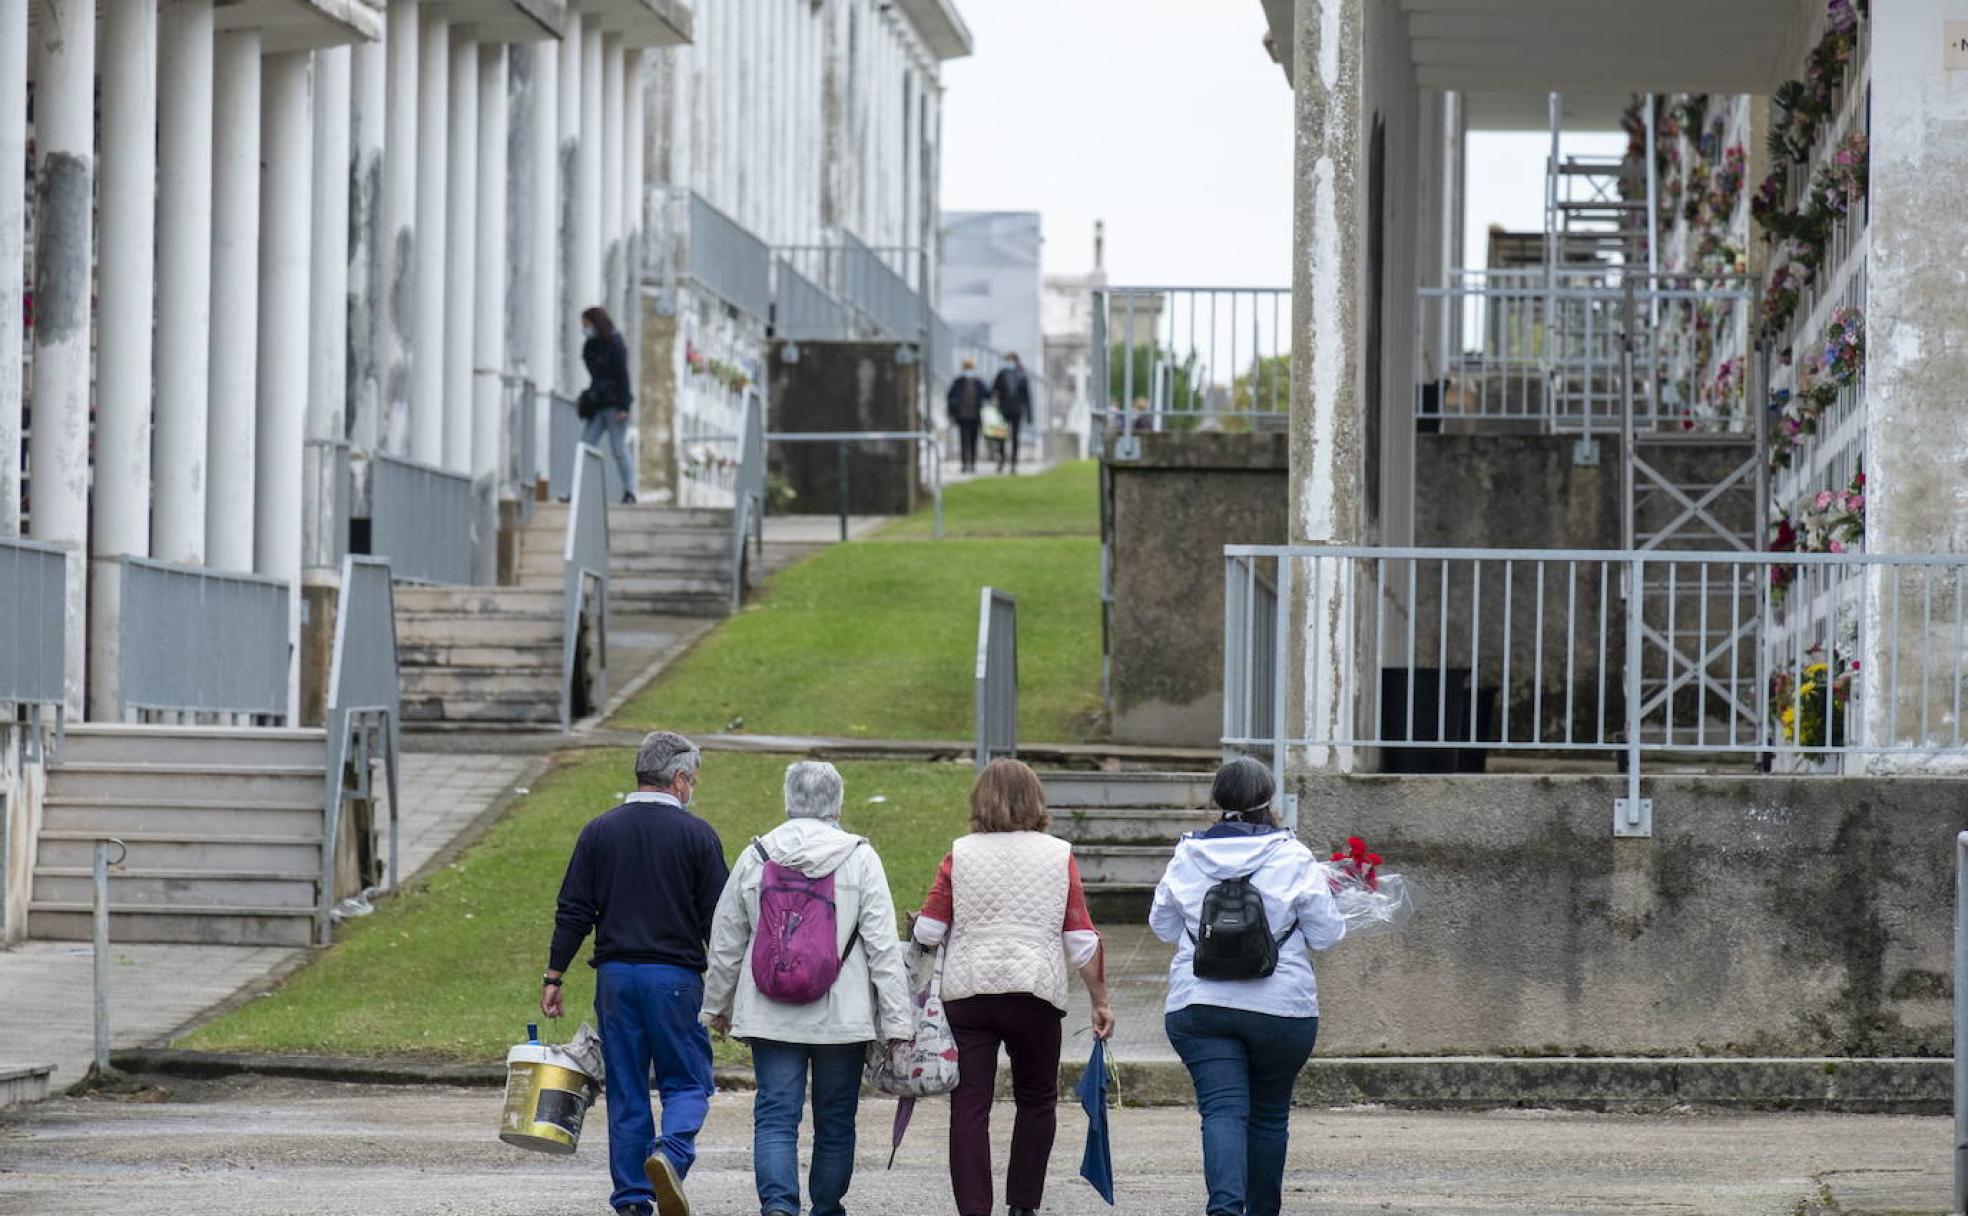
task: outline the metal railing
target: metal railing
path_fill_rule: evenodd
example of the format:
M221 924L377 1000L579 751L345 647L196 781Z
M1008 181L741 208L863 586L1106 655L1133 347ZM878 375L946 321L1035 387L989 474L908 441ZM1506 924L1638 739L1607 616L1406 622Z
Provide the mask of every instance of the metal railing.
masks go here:
M891 267L878 252L850 233L843 231L837 290L842 299L861 312L888 335L900 341L921 341L924 337L931 309L927 301L904 274Z
M369 463L371 498L371 553L390 557L393 576L406 582L470 584L474 573L474 514L477 509L471 477L384 454L372 454Z
M980 769L996 757L1017 755L1018 682L1017 649L1017 605L1015 596L988 586L981 589L975 671L974 727L975 731L975 765Z
M762 321L769 316L771 302L771 249L749 230L693 191L689 195L689 231L685 267L690 280L737 308Z
M546 398L549 415L549 492L557 501L569 501L572 495L577 454L582 445L586 425L580 418L575 400L557 393L549 393ZM621 501L625 489L613 460L604 453L602 476L606 503Z
M576 452L564 550L564 628L560 715L563 732L572 730L575 710L574 693L582 622L591 615L595 626L595 654L598 666L598 686L593 699L597 706L606 701L607 590L609 581L608 500L603 496L605 460L600 450L584 444ZM593 610L588 612L588 585L594 585Z
M60 707L64 699L64 625L66 617L66 552L59 547L30 540L0 539L0 620L6 623L0 630L0 704Z
M1204 428L1241 429L1280 424L1289 415L1291 398L1291 293L1289 288L1203 287L1112 287L1093 292L1094 354L1091 389L1098 440L1110 424L1124 433Z
M1309 749L1312 763L1350 766L1358 749L1383 749L1381 760L1431 771L1466 771L1488 751L1600 756L1625 766L1628 797L1620 800L1616 833L1652 834L1638 780L1646 757L1675 755L1796 772L1833 771L1843 765L1968 770L1968 739L1961 712L1968 689L1968 555L1752 554L1737 552L1396 549L1226 546L1225 746L1283 759L1288 749ZM1288 727L1280 687L1302 661L1305 723ZM1305 653L1294 658L1278 640L1295 637ZM1308 625L1293 631L1294 603Z
M731 606L734 613L741 604L747 581L746 547L748 539L754 541L756 554L762 557L767 472L766 465L764 402L760 393L754 385L745 393L745 408L736 475L733 488L734 502L731 517Z
M339 567L348 550L349 524L352 508L352 486L351 446L346 440L308 439L304 441L304 459L302 469L304 508L303 567L310 569L331 569Z
M774 258L775 290L772 318L774 335L785 342L844 341L853 336L853 318L848 306L825 287L796 268L782 253Z
M121 702L115 717L127 720L146 714L241 715L285 720L289 711L290 602L293 591L286 581L127 556L120 559L121 613L118 653Z
M327 759L324 832L316 924L317 943L329 945L343 810L348 801L372 801L374 761L382 760L389 814L385 886L393 890L400 884L398 835L399 807L398 764L401 718L399 673L391 565L386 558L351 556L343 560L326 706Z
M940 437L933 431L849 431L845 432L769 432L764 435L764 442L785 444L818 443L837 445L837 497L841 541L848 541L850 529L851 445L858 443L885 442L906 442L916 445L917 451L926 457L915 462L918 467L928 466L933 511L932 534L934 539L941 539L943 534L942 465Z

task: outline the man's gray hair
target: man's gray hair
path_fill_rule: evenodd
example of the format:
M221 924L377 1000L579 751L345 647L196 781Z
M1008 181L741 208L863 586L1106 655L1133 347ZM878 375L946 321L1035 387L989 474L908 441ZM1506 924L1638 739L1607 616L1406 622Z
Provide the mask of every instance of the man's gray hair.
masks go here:
M843 800L843 780L834 766L825 762L801 761L787 767L784 784L785 810L789 819L811 818L838 822Z
M669 731L655 731L647 734L639 747L635 762L635 776L639 785L668 787L680 771L695 777L700 765L700 749L683 735Z

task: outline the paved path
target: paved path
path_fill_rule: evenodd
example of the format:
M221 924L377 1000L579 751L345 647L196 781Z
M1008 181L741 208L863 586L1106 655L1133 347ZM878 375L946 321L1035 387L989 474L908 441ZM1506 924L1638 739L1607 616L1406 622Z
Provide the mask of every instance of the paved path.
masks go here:
M503 1146L494 1137L501 1099L498 1090L390 1089L269 1081L171 1082L172 1100L142 1103L58 1100L16 1112L0 1128L0 1213L108 1216L140 1211L150 1216L375 1216L604 1216L606 1208L605 1121L597 1109L578 1156L554 1159ZM1286 1211L1338 1216L1651 1213L1655 1216L1782 1216L1816 1212L1938 1214L1947 1208L1950 1129L1946 1119L1851 1116L1627 1117L1524 1112L1473 1114L1303 1110L1294 1117ZM1084 1122L1065 1108L1045 1198L1048 1216L1201 1211L1200 1158L1193 1112L1175 1109L1115 1111L1113 1132L1120 1182L1117 1209L1108 1209L1076 1175ZM923 1216L950 1212L944 1158L947 1102L923 1102L893 1172L884 1169L893 1105L873 1098L864 1104L851 1209L857 1216ZM756 1212L750 1165L749 1099L729 1094L716 1100L690 1185L694 1209L705 1216ZM1000 1106L995 1132L1001 1162L1010 1111ZM1815 1207L1826 1186L1839 1207Z

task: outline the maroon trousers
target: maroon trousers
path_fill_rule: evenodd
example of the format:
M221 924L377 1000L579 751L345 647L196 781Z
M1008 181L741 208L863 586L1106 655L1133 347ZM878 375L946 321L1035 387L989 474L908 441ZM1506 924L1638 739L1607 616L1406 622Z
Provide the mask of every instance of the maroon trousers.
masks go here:
M1016 1111L1007 1176L1006 1201L1009 1207L1037 1209L1042 1205L1045 1177L1055 1136L1063 1012L1039 997L1021 993L970 997L946 1002L945 1010L959 1053L959 1084L951 1096L949 1163L952 1187L959 1216L994 1216L990 1124L1000 1043L1010 1055Z

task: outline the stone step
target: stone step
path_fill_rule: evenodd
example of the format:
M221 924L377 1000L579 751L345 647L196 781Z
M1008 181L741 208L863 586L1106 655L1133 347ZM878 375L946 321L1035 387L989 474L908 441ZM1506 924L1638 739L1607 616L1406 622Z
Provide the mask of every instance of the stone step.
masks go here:
M458 646L442 645L412 645L399 647L400 669L423 668L527 668L559 665L562 661L562 646L557 639L550 644L521 646L479 645Z
M199 800L299 802L323 797L326 770L321 766L241 766L147 763L130 764L60 762L49 771L49 794L64 797L102 797L134 800L149 797L173 797Z
M609 591L611 603L618 597L638 598L655 595L729 595L731 583L728 573L672 574L626 574L611 572Z
M1158 808L1052 807L1052 834L1080 845L1138 845L1151 844L1169 846L1186 833L1207 828L1215 821L1215 815L1205 810Z
M616 614L653 615L708 618L719 618L729 615L731 608L729 584L715 592L662 592L651 590L618 593L612 586L609 599L611 612Z
M657 530L642 530L611 532L609 550L613 559L632 554L693 554L716 556L728 554L732 545L728 526L686 526ZM529 529L522 534L520 550L522 556L548 558L558 562L564 558L565 536L561 531Z
M399 653L405 653L414 646L457 646L544 647L559 648L563 642L564 616L557 608L553 613L518 616L504 614L406 613L399 609L396 624Z
M619 532L659 530L680 527L729 527L730 510L726 508L681 508L652 504L611 504L607 512L611 537ZM557 528L564 533L569 504L557 502L539 504L529 528Z
M1058 771L1041 774L1049 808L1088 807L1201 809L1208 807L1214 774L1194 773L1119 773Z
M52 793L44 802L43 834L98 835L180 835L243 838L321 838L327 782L321 777L307 799L240 801L147 797L75 797Z
M128 849L125 865L146 870L233 872L306 872L319 865L321 849L320 835L254 836L222 833L162 832L131 832L118 834ZM54 869L86 869L93 865L93 844L98 832L42 831L38 842L37 864Z
M610 555L609 570L611 581L640 576L709 576L728 583L730 563L727 555L712 553L667 552L661 553L627 554L617 552ZM543 587L564 577L564 564L557 555L529 555L522 556L517 572L521 587Z
M401 694L406 700L410 698L484 696L494 698L538 696L557 701L563 669L557 657L551 666L518 668L406 667L401 669Z
M85 762L137 763L142 762L186 763L305 765L325 765L326 745L324 732L316 729L192 727L114 724L77 724L66 726L54 764Z
M167 909L117 904L111 903L108 934L112 943L128 942L305 947L313 943L314 909L213 906L178 906ZM92 905L30 903L28 917L28 936L41 940L86 941L92 938Z
M431 725L448 725L496 728L559 726L559 698L557 694L545 696L483 697L472 696L452 697L412 695L407 688L401 702L406 723L420 727Z
M1174 851L1172 845L1075 845L1073 852L1084 883L1091 884L1131 886L1146 884L1150 890L1159 882Z
M203 870L135 869L126 867L109 877L111 907L167 909L183 905L310 909L315 906L318 872L298 871L265 873L245 872L223 873ZM93 880L91 868L37 866L33 873L31 903L46 905L93 904Z
M1090 914L1096 925L1107 924L1146 924L1156 883L1106 883L1084 882L1084 891Z
M34 1065L28 1066L0 1065L0 1111L13 1106L39 1101L47 1097L50 1091L50 1077L54 1069L54 1065Z
M563 609L563 593L558 589L498 587L418 587L398 586L395 590L395 604L399 621L407 613L467 613L549 617L558 618Z

